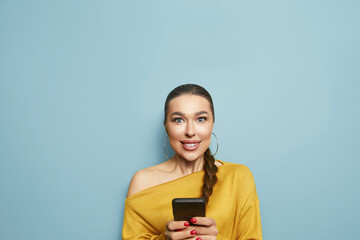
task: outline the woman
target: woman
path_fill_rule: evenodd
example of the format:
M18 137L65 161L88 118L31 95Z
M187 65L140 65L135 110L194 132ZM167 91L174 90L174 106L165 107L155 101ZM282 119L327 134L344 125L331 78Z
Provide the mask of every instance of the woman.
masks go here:
M132 178L125 203L125 208L123 230L123 239L192 239L196 240L219 239L262 239L259 203L253 178L251 172L243 165L224 162L219 160L215 160L209 148L215 117L212 99L209 93L202 87L194 84L186 84L178 87L169 93L165 103L164 125L171 145L175 152L174 156L167 161L158 165L138 171ZM206 201L206 217L195 217L190 220L192 224L185 221L173 221L171 202L173 198L186 198L203 197Z

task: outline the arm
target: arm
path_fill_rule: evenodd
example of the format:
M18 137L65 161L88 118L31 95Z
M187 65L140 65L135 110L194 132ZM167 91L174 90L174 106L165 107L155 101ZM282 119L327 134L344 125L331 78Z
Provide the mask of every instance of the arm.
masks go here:
M238 239L243 240L249 240L247 239L256 240L262 240L262 232L260 215L259 204L259 200L255 198L254 202L245 207L241 212L242 218L241 216L240 225L240 233L241 233Z
M247 199L239 214L240 215L240 219L238 224L239 228L237 239L244 240L262 240L262 232L260 212L259 201L257 194L254 180L252 175L250 171L247 177L249 188L247 195Z
M143 216L142 211L144 211L144 207L143 203L140 203L133 199L129 199L129 197L140 191L147 188L151 181L149 181L149 177L146 171L140 170L133 176L129 186L127 197L125 201L124 218L123 222L122 235L122 240L165 240L165 226L163 232L158 232L154 227L152 222L147 219Z
M136 209L130 200L126 199L125 202L124 218L122 232L122 239L125 240L165 240L165 229L160 233L155 230L150 223L147 222Z

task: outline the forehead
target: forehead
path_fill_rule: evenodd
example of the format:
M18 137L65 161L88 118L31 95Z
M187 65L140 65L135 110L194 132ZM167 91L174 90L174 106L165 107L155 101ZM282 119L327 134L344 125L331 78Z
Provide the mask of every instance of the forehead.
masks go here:
M179 96L170 100L168 108L170 114L173 112L177 112L177 111L185 113L194 113L200 111L207 111L210 115L211 111L211 107L209 101L205 98L201 96L195 95L184 94L184 95Z

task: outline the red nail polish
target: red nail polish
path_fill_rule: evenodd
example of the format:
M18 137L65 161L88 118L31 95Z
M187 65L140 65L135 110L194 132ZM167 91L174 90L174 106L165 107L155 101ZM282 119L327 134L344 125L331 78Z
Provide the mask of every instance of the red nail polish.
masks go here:
M196 233L195 229L194 231L193 229L190 233L191 235L195 235Z
M175 232L180 232L182 230L180 229L176 229Z
M200 237L196 238L196 240L203 240L201 239L203 238Z
M185 226L190 226L190 223L189 222L185 222L184 225Z
M197 221L197 220L193 218L192 217L190 221L193 223L196 223Z

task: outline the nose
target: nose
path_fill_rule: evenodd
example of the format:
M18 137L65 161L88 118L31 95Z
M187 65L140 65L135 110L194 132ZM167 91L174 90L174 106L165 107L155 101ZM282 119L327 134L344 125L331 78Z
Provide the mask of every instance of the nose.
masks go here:
M188 122L186 126L186 128L185 135L190 138L196 135L196 130L194 124L192 122Z

